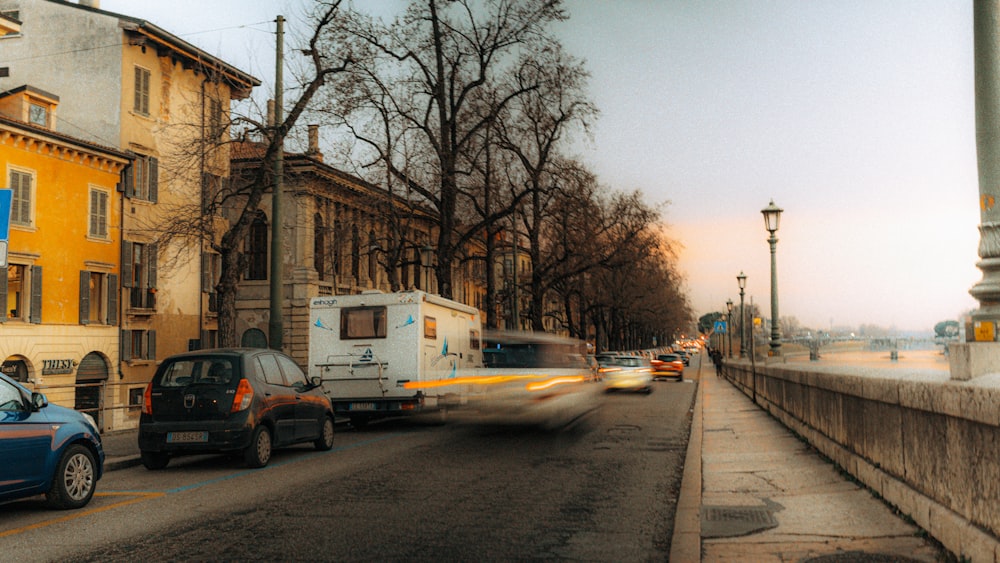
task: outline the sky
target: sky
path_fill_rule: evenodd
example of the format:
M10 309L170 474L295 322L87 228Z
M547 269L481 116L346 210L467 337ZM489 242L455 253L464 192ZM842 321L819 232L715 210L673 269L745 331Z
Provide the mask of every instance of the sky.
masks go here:
M783 209L776 252L780 317L795 317L802 326L820 330L869 324L904 331L930 331L938 321L957 319L978 305L967 291L983 277L976 267L979 217L975 135L971 1L952 0L566 0L570 19L554 28L569 52L585 61L591 74L590 93L602 115L592 129L593 139L573 150L610 189L642 191L650 205L662 205L666 234L673 242L695 316L725 309L726 299L739 303L738 273L747 275L745 300L770 316L770 251L761 211L772 200ZM101 0L100 8L146 19L273 85L274 19L283 14L289 36L301 27L302 0ZM360 4L390 13L405 3L400 0L367 0Z

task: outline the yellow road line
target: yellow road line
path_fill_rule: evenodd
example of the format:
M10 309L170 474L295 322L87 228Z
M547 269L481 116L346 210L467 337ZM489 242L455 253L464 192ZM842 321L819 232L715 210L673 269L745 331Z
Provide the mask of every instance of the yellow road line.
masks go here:
M71 514L22 527L4 531L0 531L0 538L14 535L60 523L95 514L112 509L164 496L167 493L150 493L106 492L104 493L95 493L95 496L121 496L138 497L111 504L106 506L78 512L74 512Z

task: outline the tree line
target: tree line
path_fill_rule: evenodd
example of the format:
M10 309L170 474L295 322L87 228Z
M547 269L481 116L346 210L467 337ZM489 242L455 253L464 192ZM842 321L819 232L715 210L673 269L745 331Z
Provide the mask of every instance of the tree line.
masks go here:
M646 204L642 192L616 189L603 184L572 151L586 140L599 111L587 95L589 75L585 63L568 54L553 33L553 25L569 18L561 0L414 0L392 21L382 20L343 0L311 2L308 27L287 51L293 84L285 84L288 106L281 123L268 123L258 105L246 104L234 109L229 127L263 140L265 151L253 176L214 189L165 236L196 236L221 256L219 283L219 345L237 344L235 294L246 265L243 243L263 197L273 188L273 162L285 141L297 138L303 118L337 132L334 164L385 190L387 205L377 206L384 229L377 242L379 261L394 291L401 288L397 270L418 241L408 240L407 224L416 215L434 218L434 269L441 295L452 298L455 269L480 260L485 275L487 326L500 326L497 305L510 295L491 267L514 245L530 257L531 269L517 289L526 304L523 324L537 331L553 326L579 338L595 337L600 349L640 348L666 343L693 323L673 243L664 233L661 214L666 204ZM215 135L197 150L208 153L239 139ZM204 220L225 215L228 221Z

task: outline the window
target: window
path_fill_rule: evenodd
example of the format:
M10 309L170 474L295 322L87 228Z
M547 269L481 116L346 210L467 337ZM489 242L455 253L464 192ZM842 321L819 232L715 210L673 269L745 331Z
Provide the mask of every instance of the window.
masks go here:
M46 106L30 102L28 115L30 123L43 127L48 127L48 109Z
M290 359L284 356L276 355L278 363L284 375L285 385L292 386L298 385L305 386L307 382L306 378L301 369Z
M42 266L30 266L18 264L8 264L6 276L0 275L0 300L6 304L5 314L0 315L0 322L10 320L27 321L38 325L41 321L42 273Z
M146 69L136 66L135 69L135 81L134 104L133 108L136 113L146 116L149 116L150 102L150 71Z
M126 169L125 186L125 193L126 197L153 202L157 202L158 196L158 158L146 155L138 155L131 166Z
M157 265L157 246L153 244L122 242L122 286L129 289L129 307L139 309L155 309L155 301Z
M9 175L9 186L13 193L11 205L11 224L25 226L32 226L33 177L31 173L15 170L10 170Z
M209 123L208 140L221 140L224 131L222 126L223 120L223 115L222 104L220 100L215 98L210 98L208 110L209 114L208 119Z
M98 272L80 271L80 302L79 306L80 324L100 324L113 325L117 323L118 283L118 275L108 274Z
M107 191L99 189L91 188L90 193L89 236L104 239L108 239L108 209L109 195Z
M325 236L325 230L323 226L323 220L321 215L317 213L314 217L314 247L313 251L314 263L315 268L318 274L318 279L322 281L326 279Z
M376 237L374 231L370 231L368 235L368 247L369 251L368 260L368 277L373 287L377 286L377 272L378 274L377 251L378 247Z
M268 251L267 247L268 241L268 226L265 217L260 213L254 220L250 227L249 238L247 246L248 268L246 275L246 280L266 280L268 271Z
M480 331L476 330L470 330L470 348L473 350L479 350L481 347Z
M424 317L424 337L430 339L437 339L437 329L436 318L432 317Z
M353 339L386 338L386 307L363 307L345 308L341 310L340 336L342 340Z
M10 20L20 23L19 11L14 10L10 11L0 11L0 15ZM19 36L22 34L18 31L10 31L5 34L0 35L0 37L12 37Z
M148 330L121 330L121 359L126 361L131 360L155 360L156 356L156 331Z
M216 286L220 280L221 268L221 255L212 253L204 253L202 256L202 292L208 294L208 312L213 313L218 313L218 296L216 290Z
M360 283L360 238L359 231L356 225L352 226L351 243L351 275L354 279L356 283Z

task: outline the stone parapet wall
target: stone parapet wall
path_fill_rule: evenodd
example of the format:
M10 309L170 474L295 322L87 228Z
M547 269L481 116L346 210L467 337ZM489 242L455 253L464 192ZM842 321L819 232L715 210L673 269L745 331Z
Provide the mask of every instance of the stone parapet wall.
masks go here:
M891 378L882 373L844 368L839 374L828 365L821 370L794 364L733 362L726 364L726 377L766 410L865 485L908 516L951 551L975 561L1000 562L1000 378L988 376L964 382L949 380L947 373L894 373Z

